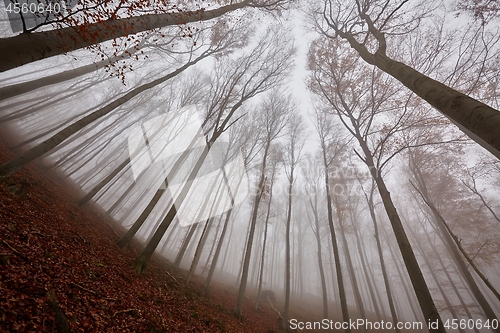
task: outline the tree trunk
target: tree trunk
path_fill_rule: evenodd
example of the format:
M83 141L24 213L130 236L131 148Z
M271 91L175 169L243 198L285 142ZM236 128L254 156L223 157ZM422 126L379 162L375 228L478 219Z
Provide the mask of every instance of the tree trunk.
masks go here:
M360 240L362 236L359 234L359 230L355 225L354 221L351 215L351 223L353 227L355 235L357 248L358 248L358 252L361 264L364 274L368 289L373 302L374 310L378 320L382 320L382 315L378 306L377 297L376 293L373 287L372 283L373 275L369 274L367 267L369 265L365 258L366 254L365 249Z
M132 47L117 55L101 61L62 72L48 76L46 76L30 81L16 84L0 88L0 101L19 95L44 87L49 85L56 84L67 81L92 72L125 58L129 58L133 54L137 52L142 46L142 42L138 47Z
M194 145L202 134L201 129L192 139L189 145L185 151L180 156L172 167L168 174L164 180L162 185L157 189L155 194L150 201L144 210L124 236L120 240L118 244L121 248L126 248L137 232L149 216L158 202L166 191L168 187L168 179L172 179L177 173L189 155Z
M445 291L442 287L440 282L428 258L427 259L427 254L424 250L418 238L417 237L417 233L410 228L411 232L413 233L413 237L422 256L422 258L427 266L430 273L432 277L435 282L438 289L441 294L450 313L452 318L459 318L452 304ZM464 328L463 330L459 325L458 329L460 333L465 333ZM439 257L441 255L438 253L435 254ZM449 283L453 283L452 279Z
M379 234L377 219L374 206L373 197L375 186L372 180L372 184L369 197L367 197L369 210L372 221L373 222L375 239L376 239L377 248L385 286L391 314L394 323L398 323L398 317L395 309L392 295L392 291L390 287L389 279L386 268ZM395 329L397 333L402 332L396 327Z
M117 19L110 19L96 23L69 27L53 30L31 33L25 33L12 37L0 39L0 51L2 58L0 65L0 72L4 71L39 60L69 52L118 38L141 32L164 27L209 20L223 15L234 10L246 7L250 4L250 0L243 1L211 10L200 10L174 13L150 14L127 18Z
M309 202L312 208L315 226L314 232L316 240L317 246L317 250L318 266L320 275L323 305L323 318L328 318L328 302L326 281L322 257L322 252L320 232L320 226L317 208L317 201L316 197L314 206L310 197L309 198Z
M263 188L265 177L266 164L270 145L270 141L268 141L265 148L263 158L260 177L258 185L259 192L256 194L252 211L252 215L251 217L246 247L244 255L244 259L242 267L242 271L240 285L237 300L236 307L234 311L234 316L238 319L242 320L242 308L248 277L249 268L256 223L260 201L262 197L261 189Z
M147 265L151 257L166 231L177 214L177 207L180 207L184 202L193 182L189 181L183 185L182 189L177 198L175 198L174 202L167 214L151 239L148 243L143 251L135 261L134 264L134 270L140 274L144 273ZM201 168L214 142L208 142L197 162L190 174L188 179L195 179L198 172Z
M350 278L360 318L367 318L365 313L364 306L361 294L359 288L357 278L355 273L349 248L346 236L345 237L344 220L343 215L344 209L342 209L338 196L335 196L333 200L336 209L338 222L340 226L340 230L341 238L347 265L347 268ZM366 332L365 326L362 326L360 330L362 332Z
M290 296L291 274L291 264L290 233L291 226L292 206L292 193L294 177L294 162L292 159L292 162L289 180L288 193L288 202L286 223L285 240L285 299L284 310L282 320L282 326L286 331L288 328L288 322L289 310Z
M227 229L230 220L231 214L233 209L230 209L230 210L226 212L226 217L221 235L218 242L210 267L204 286L205 292L207 292L211 282L220 254Z
M433 251L436 255L435 256L438 260L438 261L442 268L455 294L467 316L467 318L473 318L468 306L464 301L462 295L458 289L455 282L451 276L447 268L435 246L427 229L421 229L425 231L426 238L430 245ZM474 332L479 333L478 327L474 326ZM458 318L456 315L452 318ZM444 242L444 239L441 240Z
M431 201L429 196L423 176L421 174L418 166L412 158L411 160L412 172L417 181L418 190L424 200L425 204L429 206L435 223L438 227L445 241L445 243L452 255L455 262L459 268L473 294L489 321L498 320L495 313L479 288L475 280L461 256L459 249L457 247L450 230L445 221ZM500 332L500 328L496 328L495 332Z
M256 302L255 309L258 310L261 296L263 280L264 265L265 259L265 253L267 241L268 226L269 222L271 208L272 196L272 187L273 187L276 170L274 167L273 170L269 186L270 190L268 201L266 217L265 219L264 236L262 250L260 266L259 272L258 283L258 289Z
M371 53L362 45L357 42L352 35L345 33L338 34L347 40L350 44L366 62L377 67L395 78L409 89L422 98L448 118L466 134L483 147L495 156L500 159L500 112L485 104L478 101L443 84L431 78L400 62L393 60L381 52Z
M329 172L326 154L326 147L322 142L322 150L323 160L325 171L325 187L326 191L327 211L328 220L330 231L332 244L333 248L336 272L337 281L341 306L342 316L342 320L345 322L349 322L349 316L347 303L341 265L340 261L340 257L336 234L333 221L333 215L332 200L330 192L330 181L328 173ZM351 329L348 327L343 331L346 333L351 333Z
M385 209L391 223L392 228L412 283L414 289L426 322L438 322L438 329L430 329L430 333L437 332L446 333L438 311L435 305L425 280L403 226L401 220L380 172L375 166L372 155L366 143L358 132L356 138L362 149L365 156L365 162L369 169L376 184Z
M209 234L214 219L213 217L206 220L205 226L200 236L200 238L197 246L195 252L190 268L186 281L188 285L191 279L191 278L194 274L198 265L201 254Z
M28 163L50 151L68 138L96 120L106 115L118 107L122 105L144 91L156 86L174 77L209 55L206 53L187 63L173 72L151 82L140 86L130 91L126 94L102 108L91 113L65 128L43 142L21 154L0 166L0 176L5 176L13 173Z
M187 249L189 243L195 231L199 224L197 223L192 225L191 225L188 232L184 238L184 239L175 259L174 264L175 267L179 267L182 261L182 259Z

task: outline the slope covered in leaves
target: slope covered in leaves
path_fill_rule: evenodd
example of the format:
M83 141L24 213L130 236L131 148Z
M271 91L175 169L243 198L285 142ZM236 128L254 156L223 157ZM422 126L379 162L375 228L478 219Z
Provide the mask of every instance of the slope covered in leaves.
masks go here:
M137 249L123 251L116 245L117 233L100 213L90 208L80 208L75 204L79 194L55 175L30 166L13 176L0 181L0 332L57 332L56 315L58 311L65 317L71 332L269 332L278 331L277 315L268 304L263 304L263 312L253 311L253 302L247 298L244 308L245 320L241 323L231 316L231 312L237 297L231 288L214 284L211 297L202 294L201 282L195 281L186 286L183 272L177 271L161 258L157 258L148 267L148 274L139 277L130 267L137 254ZM6 161L13 156L2 138L0 145L0 162Z

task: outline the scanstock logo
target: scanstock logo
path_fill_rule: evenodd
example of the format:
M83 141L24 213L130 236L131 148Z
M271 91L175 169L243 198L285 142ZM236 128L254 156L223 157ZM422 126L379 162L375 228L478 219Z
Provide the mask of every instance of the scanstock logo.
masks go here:
M174 202L177 212L177 216L181 226L187 226L220 215L245 200L248 194L249 183L245 168L244 161L240 151L234 148L227 142L207 143L197 111L194 106L190 106L155 117L134 128L128 138L128 146L133 175L136 182L147 179L148 187L154 190L168 190ZM206 157L201 159L204 153Z

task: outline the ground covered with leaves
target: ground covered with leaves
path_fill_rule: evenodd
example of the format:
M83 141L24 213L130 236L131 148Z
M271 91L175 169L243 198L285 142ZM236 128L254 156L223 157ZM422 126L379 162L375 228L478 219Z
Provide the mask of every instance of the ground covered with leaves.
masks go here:
M130 267L139 249L121 250L116 244L119 235L111 220L107 219L94 208L79 207L76 203L81 194L66 184L56 175L33 163L14 175L0 180L0 332L53 332L66 330L73 332L270 332L279 331L277 316L268 304L263 304L263 311L257 313L253 308L253 301L247 298L243 309L244 319L242 323L232 316L232 310L236 302L235 291L223 285L213 285L211 297L203 295L201 281L195 281L186 286L184 273L175 269L166 262L157 258L149 264L147 275L138 276ZM0 139L0 163L5 162L14 156L4 139Z

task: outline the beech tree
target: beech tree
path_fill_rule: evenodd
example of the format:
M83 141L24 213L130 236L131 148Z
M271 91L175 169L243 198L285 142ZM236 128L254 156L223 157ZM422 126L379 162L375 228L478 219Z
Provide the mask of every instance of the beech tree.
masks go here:
M392 76L443 114L475 141L500 159L500 112L485 104L471 97L433 79L417 71L404 63L391 58L390 51L391 44L387 36L404 32L404 29L415 29L421 19L415 8L408 8L411 3L407 0L399 3L388 0L373 0L365 1L355 0L347 2L336 0L327 0L322 2L316 18L316 27L326 38L339 38L346 41L365 62L376 67ZM402 10L415 11L408 19Z
M218 101L215 108L208 107L208 123L205 130L209 133L207 140L207 145L200 156L198 161L191 171L189 178L194 179L214 143L231 125L241 117L234 119L241 106L248 100L278 85L287 74L291 63L290 57L295 51L287 36L278 33L270 27L251 52L247 55L243 55L233 62L231 66L225 67L223 72L232 79L223 81L223 85L230 84L230 89L223 96L222 101ZM175 200L175 204L171 206L167 214L153 236L135 262L134 267L138 273L143 273L149 260L154 252L166 230L177 214L177 208L183 203L192 183L187 182Z
M261 104L257 119L264 131L262 135L262 159L259 168L258 180L256 188L257 192L251 194L254 196L253 200L251 217L249 223L249 230L242 268L242 272L238 294L237 302L234 314L237 318L242 319L242 306L247 284L254 237L259 208L263 195L263 189L265 184L267 169L267 162L272 144L283 132L290 116L291 108L289 96L279 96L283 93L279 90L273 90Z
M240 47L245 39L236 39L237 32L242 30L237 29L233 30L221 31L220 37L206 49L202 51L200 55L191 55L187 62L175 70L151 82L143 84L131 90L124 95L101 108L89 114L68 126L62 129L51 137L34 147L22 153L18 156L10 161L5 163L0 166L0 176L5 176L13 173L26 164L43 155L53 149L86 126L107 115L114 110L145 91L161 84L180 74L200 61L219 52L228 51L236 47Z
M120 18L115 15L90 24L89 19L85 24L75 25L58 29L31 33L24 33L17 36L0 39L0 51L3 55L0 64L0 72L4 71L42 59L87 47L107 41L136 34L141 32L169 26L182 25L193 22L207 21L233 11L247 7L261 8L272 10L283 6L288 0L244 0L240 2L231 3L212 10L200 9L189 11L181 11L173 9L167 12Z
M296 179L296 169L302 157L302 151L305 143L306 129L302 118L297 113L293 113L287 125L286 141L284 158L285 172L288 181L287 202L286 224L285 235L285 300L283 318L283 327L288 327L288 322L290 301L291 269L291 252L290 237L292 216L293 186ZM293 105L290 112L295 111Z
M317 41L316 45L312 45L309 64L312 74L310 85L311 90L324 99L324 104L331 108L331 112L337 116L339 120L357 141L362 152L355 151L358 156L368 168L375 182L390 221L422 311L426 321L438 322L438 328L430 330L437 332L445 332L444 327L425 280L383 177L382 172L387 163L399 152L395 138L403 129L413 123L423 121L422 119L413 120L409 111L411 98L407 98L406 104L401 107L390 104L397 91L392 85L391 80L376 69L371 70L360 64L358 59L353 56L353 51L344 49L335 39L323 39ZM393 114L391 122L387 122L387 115L390 110Z

